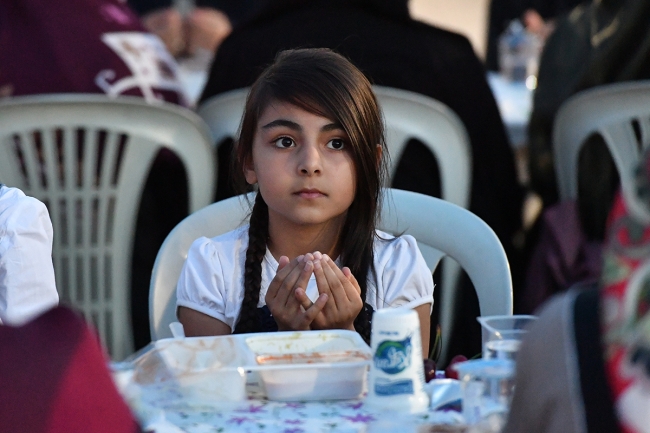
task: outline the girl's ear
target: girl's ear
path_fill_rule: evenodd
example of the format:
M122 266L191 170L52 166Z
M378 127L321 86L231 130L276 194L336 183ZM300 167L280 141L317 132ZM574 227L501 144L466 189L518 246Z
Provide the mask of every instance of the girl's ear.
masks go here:
M248 160L244 165L244 173L245 179L248 184L253 185L257 183L257 178L253 163L252 158L248 158Z

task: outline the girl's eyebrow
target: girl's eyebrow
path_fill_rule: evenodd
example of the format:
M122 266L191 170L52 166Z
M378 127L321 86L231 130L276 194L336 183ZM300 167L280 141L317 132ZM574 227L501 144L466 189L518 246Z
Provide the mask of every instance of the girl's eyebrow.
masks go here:
M261 127L263 129L271 129L277 127L285 127L299 132L303 129L301 125L297 123L290 120L284 119L276 119L266 124ZM335 130L343 130L341 125L337 123L331 123L323 126L321 129L322 132L327 132Z
M262 129L271 129L277 127L286 127L293 130L298 131L302 131L302 127L297 123L289 120L283 119L276 119L262 126Z

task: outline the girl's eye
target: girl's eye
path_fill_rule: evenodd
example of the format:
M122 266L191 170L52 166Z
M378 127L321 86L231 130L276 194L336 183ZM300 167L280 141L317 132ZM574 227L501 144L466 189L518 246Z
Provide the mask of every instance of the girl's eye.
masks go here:
M275 146L279 148L288 148L296 146L294 142L291 138L287 137L283 137L276 139L274 142Z
M343 150L345 146L344 140L340 139L334 139L332 140L331 140L327 143L327 147L332 149L339 150Z

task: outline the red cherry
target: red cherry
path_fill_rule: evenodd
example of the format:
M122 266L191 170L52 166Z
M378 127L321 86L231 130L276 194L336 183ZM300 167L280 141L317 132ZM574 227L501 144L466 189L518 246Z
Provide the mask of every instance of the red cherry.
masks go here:
M452 368L452 366L458 363L467 361L467 358L463 355L457 355L453 357L445 370L445 374L447 378L456 379L458 379L458 374L456 370Z

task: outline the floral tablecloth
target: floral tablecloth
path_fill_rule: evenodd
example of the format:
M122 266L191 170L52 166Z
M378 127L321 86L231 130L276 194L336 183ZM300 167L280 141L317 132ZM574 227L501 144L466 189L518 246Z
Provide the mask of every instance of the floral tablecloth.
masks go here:
M455 412L432 411L415 415L383 411L370 407L360 400L291 403L262 400L248 400L244 402L225 402L209 406L191 405L179 401L160 405L156 408L141 404L135 409L142 422L145 429L163 433L189 432L194 433L239 432L293 433L320 432L326 433L353 432L417 432L420 426L437 423L452 424L460 422L460 415Z
M245 351L241 350L241 337L228 336L199 339L176 339L160 340L134 356L133 360L110 364L118 388L145 430L160 433L256 432L273 433L405 432L417 432L420 425L433 423L454 424L463 422L461 415L454 411L431 411L417 415L400 412L392 412L369 405L364 399L329 401L291 402L272 401L267 398L261 377L253 370L247 372L243 366L250 362ZM433 381L426 385L426 391L439 409L446 400L452 402L460 398L458 386ZM457 390L444 398L438 397L438 390ZM316 383L300 382L305 388ZM295 375L305 374L303 370L295 369ZM290 342L299 341L291 335Z

